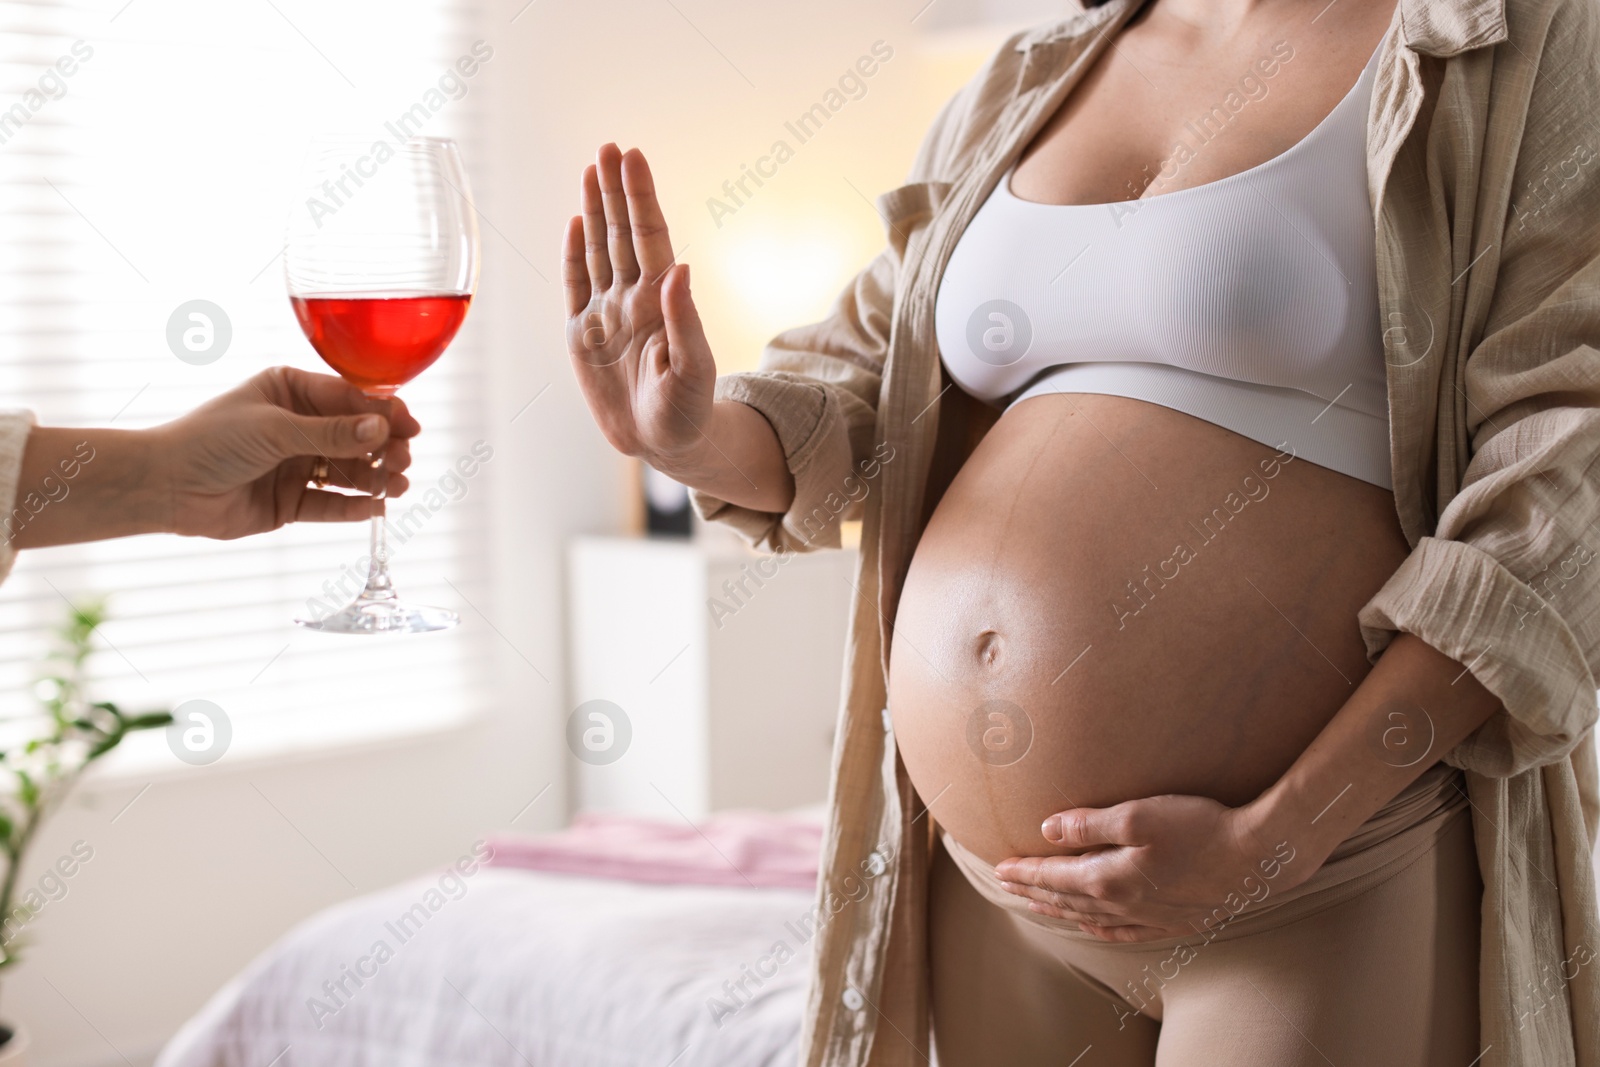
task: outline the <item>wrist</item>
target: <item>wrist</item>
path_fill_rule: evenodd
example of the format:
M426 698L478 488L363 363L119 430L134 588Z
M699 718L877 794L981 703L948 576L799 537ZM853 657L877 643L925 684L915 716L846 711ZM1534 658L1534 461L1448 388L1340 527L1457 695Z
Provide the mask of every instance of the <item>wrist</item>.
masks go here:
M778 434L762 413L748 405L733 401L716 401L700 432L683 452L670 456L643 457L652 467L690 488L700 490L735 505L779 515L788 509L794 497L795 487Z
M1278 888L1290 888L1304 882L1322 865L1338 843L1319 823L1316 811L1308 811L1289 790L1286 778L1281 778L1259 796L1238 810L1241 829L1262 853L1274 857L1283 864L1284 876Z
M174 482L171 459L173 452L163 426L129 432L127 454L139 463L140 474L130 480L127 502L131 518L140 528L140 532L177 533Z
M76 489L82 496L79 522L101 522L109 525L103 536L120 536L173 531L168 454L163 446L160 428L129 430L98 429L60 431L82 463Z
M726 436L725 428L727 413L723 408L723 402L717 402L712 405L709 417L683 448L671 451L651 451L637 457L660 473L692 488L699 488L716 481L722 469L729 463L718 451L718 439Z

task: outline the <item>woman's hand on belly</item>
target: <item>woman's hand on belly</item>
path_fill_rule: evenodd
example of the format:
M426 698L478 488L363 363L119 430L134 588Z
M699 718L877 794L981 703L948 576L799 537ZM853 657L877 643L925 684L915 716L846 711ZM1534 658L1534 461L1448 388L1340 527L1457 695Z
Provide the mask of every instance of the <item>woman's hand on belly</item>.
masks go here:
M1031 899L1031 909L1079 923L1083 930L1109 941L1143 941L1195 932L1225 909L1229 915L1307 881L1347 837L1400 791L1501 709L1497 698L1458 663L1413 635L1401 633L1316 740L1272 786L1243 807L1229 807L1208 798L1167 794L1096 809L1073 808L1045 819L1042 836L1071 854L1003 860L995 869L1009 891Z
M1232 808L1202 796L1162 795L1099 809L1071 809L1047 818L1041 831L1048 840L1073 851L1068 855L1007 859L995 868L1007 891L1029 899L1031 911L1078 923L1082 929L1110 941L1139 941L1197 933L1221 906L1233 913L1306 880L1315 868L1310 862L1294 863L1296 851L1288 841L1267 841L1267 825L1257 804Z

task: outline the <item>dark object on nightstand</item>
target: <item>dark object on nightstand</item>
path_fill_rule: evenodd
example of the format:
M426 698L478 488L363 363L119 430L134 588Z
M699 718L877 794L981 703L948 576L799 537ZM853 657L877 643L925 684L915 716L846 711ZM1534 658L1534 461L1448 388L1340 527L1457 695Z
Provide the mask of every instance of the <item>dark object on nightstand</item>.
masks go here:
M648 536L687 537L691 534L692 510L688 488L645 465L643 473L645 508L645 529Z

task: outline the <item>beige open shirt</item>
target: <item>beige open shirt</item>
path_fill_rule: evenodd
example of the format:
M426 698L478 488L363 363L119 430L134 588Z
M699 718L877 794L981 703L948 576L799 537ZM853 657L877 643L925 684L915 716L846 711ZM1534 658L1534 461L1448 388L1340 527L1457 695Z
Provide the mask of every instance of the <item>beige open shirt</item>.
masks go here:
M1484 893L1481 955L1482 1065L1600 1064L1600 931L1590 854L1597 817L1593 736L1600 648L1600 286L1600 7L1591 0L1401 0L1383 45L1368 125L1368 169L1386 357L1395 506L1413 553L1358 617L1372 657L1403 630L1465 664L1505 707L1445 759L1467 772ZM697 493L696 507L775 551L837 546L839 517L863 519L862 545L818 902L822 921L802 1043L804 1065L923 1065L928 1042L925 912L932 822L903 772L885 710L887 651L902 580L928 513L994 415L948 383L934 338L934 295L951 250L979 206L1139 3L1117 0L1013 38L939 115L905 184L879 198L890 244L845 291L825 321L780 334L764 353L760 371L720 378L717 396L755 406L778 432L797 490L786 515L758 513Z

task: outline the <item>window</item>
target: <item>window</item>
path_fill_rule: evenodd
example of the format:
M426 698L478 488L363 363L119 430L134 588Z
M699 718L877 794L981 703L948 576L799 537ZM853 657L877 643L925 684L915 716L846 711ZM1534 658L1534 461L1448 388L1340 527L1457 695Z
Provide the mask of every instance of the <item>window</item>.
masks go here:
M147 426L164 421L276 362L326 371L296 327L282 284L281 238L307 139L319 132L365 132L393 143L402 114L419 133L458 138L470 173L480 153L481 86L452 68L474 50L476 5L450 0L395 0L381 5L350 0L114 0L97 6L0 1L0 332L0 405L32 407L42 423ZM371 639L318 635L292 626L291 619L344 580L340 602L354 593L365 526L300 526L233 543L160 536L25 552L0 595L0 719L30 712L39 656L68 599L107 594L111 615L92 665L98 696L140 711L203 697L222 706L236 736L292 721L299 736L318 740L363 723L395 724L463 713L482 700L492 651L452 633ZM414 449L411 493L391 504L393 567L402 594L470 614L487 545L484 489L450 471L478 439L485 378L479 333L472 316L446 356L402 393L425 427ZM231 321L232 341L222 358L204 367L183 362L167 347L167 321L178 306L195 298L219 304Z

